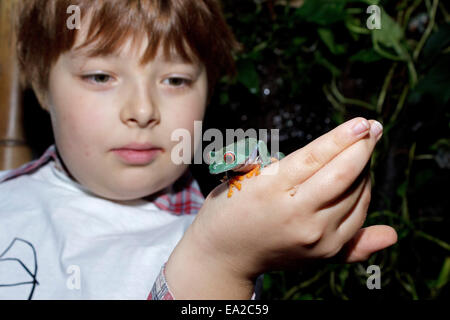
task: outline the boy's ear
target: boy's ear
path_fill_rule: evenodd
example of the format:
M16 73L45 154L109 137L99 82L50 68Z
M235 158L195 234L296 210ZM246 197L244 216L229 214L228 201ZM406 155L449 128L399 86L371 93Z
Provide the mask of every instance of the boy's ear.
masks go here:
M33 90L38 101L42 109L47 110L45 111L49 112L47 96L46 92L42 90L40 90L34 85L32 85Z

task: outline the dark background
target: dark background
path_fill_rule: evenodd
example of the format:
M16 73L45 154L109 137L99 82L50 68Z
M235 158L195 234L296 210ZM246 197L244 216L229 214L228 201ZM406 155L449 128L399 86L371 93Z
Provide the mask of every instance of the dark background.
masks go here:
M328 0L282 1L258 0L222 0L226 18L243 49L236 57L239 74L235 79L222 79L217 88L204 120L203 129L280 128L280 150L287 154L300 148L348 119L359 116L380 121L384 127L384 133L371 159L372 195L366 225L387 224L395 228L399 237L398 244L373 255L367 262L345 265L326 263L310 270L268 272L265 276L263 298L270 299L444 299L449 297L450 250L448 210L449 206L450 128L450 21L448 2L433 0L366 1ZM49 115L39 108L32 91L25 93L25 123L27 139L32 147L34 158L40 156L53 141ZM220 182L218 177L209 175L207 164L190 166L205 195ZM381 267L381 290L368 290L366 268L373 263ZM380 30L368 30L366 22L370 15L366 10L370 4L378 4L382 9Z

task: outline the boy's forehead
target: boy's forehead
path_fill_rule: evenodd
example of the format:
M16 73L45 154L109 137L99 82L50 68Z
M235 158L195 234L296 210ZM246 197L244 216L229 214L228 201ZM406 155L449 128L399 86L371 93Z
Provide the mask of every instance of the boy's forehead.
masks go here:
M125 40L119 39L112 40L114 36L105 35L101 36L94 40L91 39L95 33L95 27L91 30L92 25L93 12L89 9L82 20L84 27L77 30L74 43L72 47L68 53L70 58L79 61L85 61L91 58L118 58L129 59L131 55L137 59L144 57L150 51L154 52L154 59L163 62L171 63L204 65L193 52L185 40L181 40L181 45L184 49L181 54L173 45L169 45L168 51L164 50L166 39L160 38L156 49L154 44L149 49L149 38L150 34L141 30L129 33L125 38ZM110 46L116 48L112 50L107 50L108 54L92 54L101 51L100 48L104 48ZM114 43L105 43L105 37L110 39ZM186 61L186 54L190 58ZM146 59L147 61L153 59Z
M141 41L133 37L129 37L123 45L113 52L101 55L93 55L92 52L98 50L98 43L95 41L85 46L86 37L80 36L77 39L72 49L67 54L68 58L76 62L80 62L81 63L89 59L94 58L124 59L129 60L130 55L134 56L138 60L144 56L148 46L148 39L145 37L141 37ZM170 47L168 56L165 54L163 45L159 43L154 59L162 62L182 64L195 64L195 58L194 61L188 61L181 56L174 47Z

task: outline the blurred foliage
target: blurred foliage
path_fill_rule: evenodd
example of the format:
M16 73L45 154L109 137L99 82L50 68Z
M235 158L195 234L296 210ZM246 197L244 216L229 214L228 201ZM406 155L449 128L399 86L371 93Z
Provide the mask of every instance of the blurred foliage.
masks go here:
M449 297L450 255L448 205L448 189L450 161L449 117L450 81L450 18L446 1L430 0L367 1L333 0L276 1L264 0L222 0L227 19L244 50L236 55L239 76L235 79L223 79L217 89L205 119L204 128L280 128L280 149L287 154L299 148L348 119L358 116L379 120L384 126L384 133L371 158L372 198L365 226L385 223L395 228L399 237L397 244L373 255L367 262L352 264L327 264L308 270L272 272L265 274L263 299L432 299ZM367 267L373 263L381 267L381 290L367 290ZM369 30L365 24L370 15L366 10L371 3L381 6L381 29ZM194 166L202 189L206 194L218 183L208 175L206 166Z

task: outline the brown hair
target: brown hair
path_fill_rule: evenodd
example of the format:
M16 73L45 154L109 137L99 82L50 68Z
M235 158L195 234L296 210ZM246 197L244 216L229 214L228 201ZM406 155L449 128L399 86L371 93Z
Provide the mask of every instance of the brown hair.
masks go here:
M115 53L131 36L134 43L146 35L148 39L148 46L141 60L142 65L155 57L159 44L164 45L164 55L169 58L173 49L185 60L191 62L199 59L205 66L207 71L209 92L209 97L217 81L224 73L233 76L236 72L232 53L240 47L226 23L221 11L221 7L217 0L84 0L22 0L17 22L17 54L20 67L24 76L37 94L45 94L48 89L48 79L50 70L61 54L73 48L78 29L69 29L66 24L69 16L66 9L71 5L79 6L81 13L81 27L89 15L90 24L86 40L82 48L92 44L95 48L87 53L91 56L105 55Z

